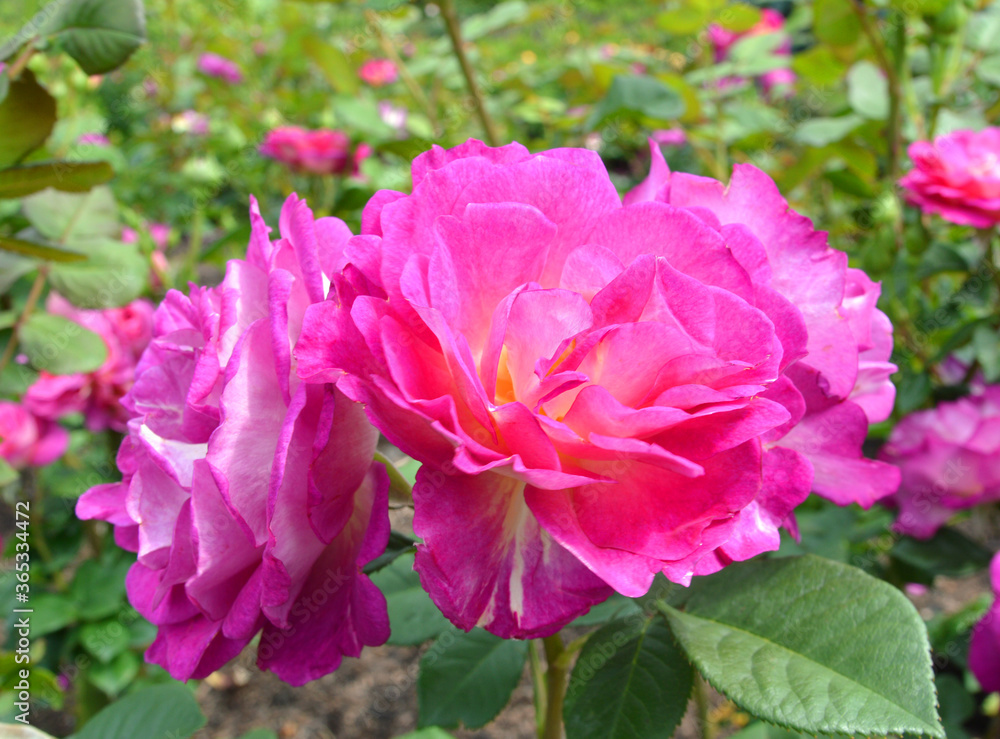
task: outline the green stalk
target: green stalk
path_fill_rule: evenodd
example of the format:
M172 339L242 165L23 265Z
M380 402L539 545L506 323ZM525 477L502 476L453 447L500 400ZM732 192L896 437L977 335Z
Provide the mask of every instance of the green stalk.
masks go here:
M456 57L459 63L477 113L484 130L484 137L490 146L497 146L499 141L496 126L485 107L484 97L476 81L474 71L464 49L464 42L461 35L461 27L455 9L453 0L440 0L439 7Z
M562 659L565 649L561 636L557 633L542 640L546 656L547 667L546 674L546 704L544 728L541 735L542 739L563 739L563 722L562 715L567 679L567 669Z

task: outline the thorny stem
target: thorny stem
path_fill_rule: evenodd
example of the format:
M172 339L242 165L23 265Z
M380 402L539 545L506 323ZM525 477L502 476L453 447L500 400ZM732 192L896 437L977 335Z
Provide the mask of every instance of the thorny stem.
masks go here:
M546 656L547 667L546 674L546 699L544 728L541 735L542 739L563 739L563 726L562 713L567 681L567 668L561 658L566 650L561 636L557 633L542 640Z
M494 122L486 110L484 99L475 78L475 74L465 52L461 32L460 24L456 14L453 0L440 0L439 6L455 55L458 60L471 95L479 118L484 129L486 141L490 146L497 146L499 139Z

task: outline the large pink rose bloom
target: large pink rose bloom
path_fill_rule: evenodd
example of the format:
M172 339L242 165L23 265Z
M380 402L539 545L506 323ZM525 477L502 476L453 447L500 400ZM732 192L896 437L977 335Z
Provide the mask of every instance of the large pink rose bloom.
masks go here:
M54 375L43 371L24 396L24 404L39 417L54 419L73 413L84 413L86 426L91 432L111 428L124 433L129 415L120 401L134 383L137 361L149 342L152 334L153 305L145 299L138 299L123 307L99 310L79 309L54 292L49 294L46 306L48 312L71 320L99 335L106 345L107 358L95 372Z
M64 453L68 445L69 437L65 429L50 420L38 418L23 406L17 403L8 401L0 401L0 458L16 469L28 466L42 466L52 463Z
M501 636L525 638L551 634L614 590L633 597L646 592L658 571L679 583L779 546L779 528L812 488L842 503L870 504L896 487L898 470L860 456L869 420L886 418L892 403L889 323L873 306L879 290L783 201L771 179L751 166L738 166L729 189L713 180L669 172L655 144L653 173L622 202L597 154L588 150L556 149L533 155L518 143L494 149L472 140L452 150L433 149L413 161L413 194L379 191L364 210L361 233L346 248L351 265L336 282L336 300L309 307L297 351L300 376L314 382L340 378L339 388L361 402L386 436L423 464L414 489L418 573L437 606L460 628L482 626Z
M1000 385L986 386L977 384L973 395L906 416L895 428L880 453L881 459L899 466L902 474L900 489L891 501L900 509L894 527L900 532L921 538L931 537L957 511L1000 499Z
M358 407L330 385L305 385L296 378L291 349L298 337L306 305L323 299L330 278L338 269L350 230L337 218L314 219L305 202L292 195L282 209L279 240L272 242L254 201L251 209L252 233L246 260L231 260L221 287L169 292L155 315L154 339L140 361L136 384L125 400L131 419L117 459L124 481L92 488L77 503L79 517L104 519L116 525L116 541L139 556L126 581L130 602L160 630L146 656L179 679L204 677L233 657L259 632L258 665L295 685L335 671L344 655L357 656L364 645L383 644L389 633L385 599L360 569L384 550L388 538L387 479L384 468L371 462L378 435Z
M950 222L980 228L988 228L1000 223L1000 128L993 127L977 132L966 130L958 131L937 137L933 142L919 141L910 145L908 152L915 167L900 180L900 185L905 188L907 200L927 212L937 213Z
M972 633L968 658L969 666L985 692L990 693L1000 691L1000 552L994 558L990 568L992 587L995 598L993 605L981 621L977 624Z

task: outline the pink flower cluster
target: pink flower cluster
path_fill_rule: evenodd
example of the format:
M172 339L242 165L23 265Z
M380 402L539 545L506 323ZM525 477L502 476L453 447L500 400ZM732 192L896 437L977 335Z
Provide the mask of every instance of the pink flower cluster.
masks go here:
M243 74L239 66L230 59L214 53L207 52L200 55L197 64L198 70L207 76L223 80L233 84L240 83L243 79Z
M898 492L890 501L900 509L894 528L902 533L921 538L931 537L957 511L1000 500L1000 385L986 386L977 383L971 396L952 402L942 403L935 408L911 414L901 420L880 452L881 459L901 468L901 484Z
M900 181L909 202L930 213L936 213L953 223L981 228L989 228L1000 224L1000 128L995 127L976 132L968 130L957 131L937 137L933 142L917 141L910 145L908 152L914 166Z
M780 13L772 9L766 8L761 10L761 19L749 30L742 32L731 31L713 23L708 30L708 37L713 48L715 61L719 63L727 59L732 46L742 39L750 37L774 33L784 33L785 19ZM796 81L796 75L790 68L782 67L764 73L760 78L764 92L768 93L779 86L790 85ZM791 39L786 35L774 53L780 57L791 57ZM723 82L733 84L739 82L739 78L729 78Z
M361 80L373 87L384 87L397 81L399 74L397 67L391 60L387 59L378 58L366 61L359 69L358 74Z
M892 407L891 325L875 305L879 290L781 197L771 179L750 165L737 166L729 187L711 179L670 172L654 144L652 173L621 201L600 158L589 150L555 149L534 156L517 143L495 149L473 141L448 151L436 147L413 161L413 194L380 191L363 211L362 231L345 249L352 268L334 280L336 298L308 307L296 352L300 376L310 382L332 382L359 403L387 438L423 464L414 489L417 571L435 603L457 625L521 639L551 634L614 590L631 597L645 593L657 572L681 583L779 546L779 529L812 489L842 504L868 505L897 488L899 473L893 466L861 457L868 422L885 420Z
M229 660L259 632L258 663L293 684L313 679L388 636L385 599L360 570L384 549L388 535L386 474L371 461L379 432L422 464L414 490L417 572L433 600L456 625L520 639L551 634L616 590L631 597L645 593L658 572L679 583L778 547L782 525L795 529L793 510L813 490L841 504L869 505L898 487L899 469L860 454L869 423L887 418L893 402L890 323L874 305L880 291L781 197L771 179L750 165L738 165L728 187L714 180L669 171L655 143L651 175L622 200L596 153L562 148L533 155L518 143L494 149L472 140L450 151L436 147L413 160L413 193L379 191L364 208L360 236L335 219L314 220L303 202L291 196L280 214L280 239L272 241L254 203L248 257L230 263L221 287L170 293L155 314L153 340L139 363L137 382L124 401L130 420L118 460L124 481L91 489L79 500L78 515L115 523L118 543L139 555L127 581L131 602L160 629L146 656L180 678L203 676Z
M22 405L8 401L0 401L0 458L16 469L28 466L42 466L52 463L64 453L68 445L69 439L67 431L53 421L37 417Z
M282 126L269 132L260 147L260 152L263 156L282 162L293 171L319 175L331 175L358 174L361 161L370 156L371 148L363 143L352 150L350 138L342 131L327 129L310 130L296 126Z
M364 645L382 644L389 636L385 599L360 569L384 550L388 539L387 478L383 466L371 462L379 433L366 421L363 410L331 385L300 383L291 349L297 341L306 307L325 298L326 286L343 266L342 250L351 234L343 222L330 218L315 220L303 201L292 195L280 213L281 238L273 242L254 202L251 208L252 235L245 260L230 261L222 286L169 292L154 316L152 341L138 365L136 383L123 401L129 416L126 436L117 456L124 481L92 488L78 500L77 515L113 522L118 544L139 555L126 580L130 601L143 616L160 628L146 656L179 679L204 677L238 654L259 632L258 665L297 685L335 670L344 655L357 656Z
M141 298L124 307L100 310L79 309L57 294L50 293L46 307L48 312L68 319L99 335L106 345L107 359L95 372L57 375L42 371L39 377L27 390L23 400L26 407L39 418L54 420L73 413L84 413L86 427L93 431L108 429L125 431L128 413L120 401L135 380L136 363L151 338L153 305Z

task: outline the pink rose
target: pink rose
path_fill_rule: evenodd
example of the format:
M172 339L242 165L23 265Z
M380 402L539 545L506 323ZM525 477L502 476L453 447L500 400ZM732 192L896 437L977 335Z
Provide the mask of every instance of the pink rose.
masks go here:
M139 363L137 382L124 401L129 413L128 434L117 455L124 481L92 488L79 499L77 515L115 523L117 543L139 555L127 578L128 595L135 608L160 629L146 656L181 680L204 677L238 654L261 631L257 664L293 684L301 684L335 670L344 655L357 657L364 645L382 644L390 634L385 599L360 569L383 552L388 539L387 474L372 458L378 436L359 407L330 385L307 385L298 381L291 349L298 336L305 306L324 299L325 286L342 265L341 251L351 232L342 221L330 217L314 221L306 203L293 195L286 201L279 220L282 238L273 242L254 201L251 207L252 233L246 260L230 260L223 283L217 288L192 287L189 296L171 290L155 313L153 339Z
M969 666L979 682L984 692L989 693L1000 691L1000 552L994 558L990 568L992 587L995 598L993 605L981 621L977 624L972 633L968 659Z
M341 131L327 129L311 130L295 126L285 126L274 129L267 134L260 148L261 155L280 161L294 171L321 175L328 174L343 174L353 167L350 138Z
M207 52L200 55L197 65L199 71L208 76L224 80L230 83L235 84L240 83L244 77L239 66L234 62L220 55L213 53Z
M906 199L926 212L937 213L950 222L980 228L991 228L1000 222L1000 128L994 127L978 132L963 130L936 137L933 142L919 141L910 145L908 152L915 167L900 180L900 185L907 190Z
M151 238L157 250L164 250L168 246L172 231L171 227L167 224L162 223L150 222L147 227Z
M310 381L337 381L347 396L366 403L369 416L390 440L423 464L414 489L417 571L436 604L460 628L482 626L501 636L525 638L551 634L614 590L633 597L646 592L658 571L679 583L779 546L779 528L812 489L841 502L871 503L896 489L898 470L860 455L869 420L885 419L891 405L890 325L874 304L879 290L782 198L768 176L749 165L738 165L728 188L712 179L670 173L655 143L651 176L622 201L598 155L585 149L556 149L533 155L518 143L494 149L474 140L449 151L436 147L413 161L413 193L377 192L363 212L361 233L347 245L348 269L334 281L336 299L309 307L296 353L300 376Z
M899 466L902 474L900 489L891 501L900 509L894 528L902 533L921 538L929 538L957 511L1000 499L1000 385L984 386L977 383L974 387L974 394L956 401L941 403L937 407L908 415L896 426L880 454L881 459Z
M382 87L390 84L394 82L398 79L398 71L395 64L390 59L370 59L361 66L358 73L359 76L364 82L373 87Z
M47 419L38 418L23 406L13 402L0 400L0 457L13 467L18 469L28 466L43 466L52 463L64 453L68 445L69 439L67 431L57 424Z
M25 393L24 403L33 412L42 418L56 419L72 413L84 413L86 428L96 431L108 428L124 432L128 414L120 402L135 380L136 362L151 338L153 306L148 300L138 299L123 307L100 310L78 309L56 293L50 293L46 307L49 312L69 319L96 333L103 339L107 349L107 359L95 372L55 375L43 371Z

